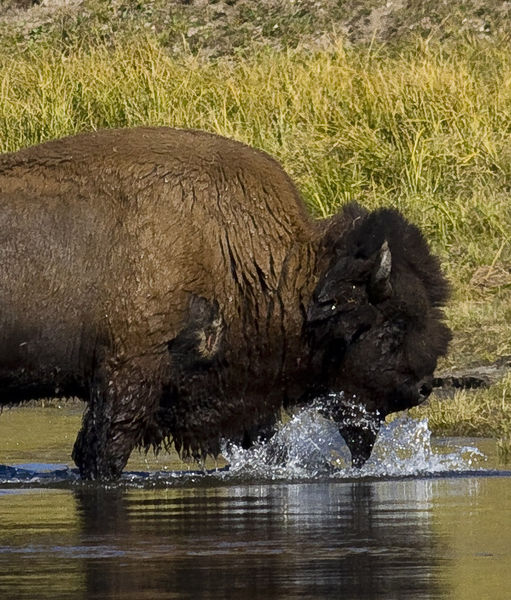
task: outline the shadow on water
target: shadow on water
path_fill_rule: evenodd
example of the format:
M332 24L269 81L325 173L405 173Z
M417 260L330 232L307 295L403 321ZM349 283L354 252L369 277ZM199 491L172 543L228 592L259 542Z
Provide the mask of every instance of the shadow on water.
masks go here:
M125 559L132 564L119 589L116 564L93 560L86 565L87 591L94 597L110 596L120 592L124 596L150 582L149 586L156 596L163 590L192 598L218 597L275 598L347 596L369 598L386 588L385 597L428 595L435 587L426 577L438 560L428 523L418 515L414 523L397 522L376 524L373 486L359 482L341 486L303 485L256 487L239 487L198 495L183 491L179 494L146 499L143 511L138 500L119 494L113 503L111 496L101 501L86 494L79 496L80 509L91 535L104 535L104 515L96 510L99 503L108 506L114 536L119 521L129 523L130 552L135 554ZM388 573L396 561L415 565L425 576L388 578ZM152 549L148 552L135 543L141 537L151 540ZM147 570L140 561L147 553L154 558ZM92 510L98 518L90 518Z

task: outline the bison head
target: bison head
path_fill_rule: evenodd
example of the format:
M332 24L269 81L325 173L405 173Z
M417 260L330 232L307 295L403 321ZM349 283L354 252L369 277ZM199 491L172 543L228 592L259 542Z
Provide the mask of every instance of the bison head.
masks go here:
M448 296L448 285L441 273L438 261L431 253L425 240L418 228L407 222L396 210L384 209L369 213L354 203L328 222L323 238L318 270L320 274L307 314L307 330L317 371L326 391L338 392L326 409L335 420L350 449L354 466L361 466L370 455L380 424L387 414L417 405L425 399L431 390L431 379L438 357L446 353L451 333L444 323L441 308Z

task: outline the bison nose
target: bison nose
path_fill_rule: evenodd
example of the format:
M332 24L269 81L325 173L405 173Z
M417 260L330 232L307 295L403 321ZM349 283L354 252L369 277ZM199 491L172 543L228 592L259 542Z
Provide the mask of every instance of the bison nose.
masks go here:
M432 385L432 377L428 377L423 379L418 383L418 389L419 393L423 400L424 400L429 397L432 391L433 386Z

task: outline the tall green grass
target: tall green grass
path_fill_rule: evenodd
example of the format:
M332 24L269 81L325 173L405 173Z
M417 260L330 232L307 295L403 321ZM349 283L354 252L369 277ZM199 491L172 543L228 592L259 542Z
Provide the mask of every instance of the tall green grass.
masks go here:
M258 147L277 157L296 181L312 211L319 217L334 213L340 204L355 199L372 208L383 205L395 206L424 230L453 284L453 298L447 312L456 334L448 364L460 364L511 352L511 288L505 278L498 285L476 287L470 283L478 268L489 264L507 269L511 264L511 45L508 40L480 41L460 39L445 45L418 40L399 51L383 46L345 48L340 41L323 51L289 50L262 50L245 58L204 61L187 52L175 56L153 36L139 33L104 43L73 44L59 49L43 40L24 45L21 53L0 50L0 150L5 152L42 141L90 129L148 124L200 128L232 137Z

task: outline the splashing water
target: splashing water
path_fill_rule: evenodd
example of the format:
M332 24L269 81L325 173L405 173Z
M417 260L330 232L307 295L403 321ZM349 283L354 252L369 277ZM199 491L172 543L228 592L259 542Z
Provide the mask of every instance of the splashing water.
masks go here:
M406 476L451 472L461 472L473 469L475 464L485 460L485 456L476 448L467 446L450 447L443 451L433 446L427 419L417 420L403 414L388 424L383 424L370 458L361 469L351 468L351 457L349 449L341 436L335 423L322 417L320 403L310 408L304 409L280 427L275 436L265 443L261 442L247 450L232 445L225 447L223 453L230 465L229 475L240 475L268 479L311 479L322 477L336 478Z
M339 432L336 424L325 416L336 403L344 402L342 395L329 395L294 415L287 423L281 423L275 435L269 441L256 443L253 447L247 450L233 444L225 444L222 453L229 464L228 469L209 471L202 470L184 471L124 472L121 482L136 485L154 484L169 485L210 480L228 483L241 480L280 480L349 479L365 477L394 477L444 473L459 473L476 470L486 458L477 448L452 444L443 446L433 443L426 419L416 420L402 414L390 423L382 425L370 458L361 469L353 468L351 464L351 454ZM79 481L77 470L66 466L33 463L13 466L0 465L0 482L26 484L36 483L49 484L66 482L72 484ZM355 405L352 418L364 419L364 409Z
M393 475L414 475L431 473L454 472L461 472L473 469L478 464L487 459L478 448L470 446L455 446L447 447L443 451L432 445L431 436L427 419L416 420L404 415L383 426L381 430L370 459L362 469L362 474L380 476Z

